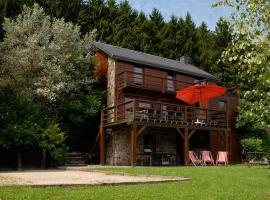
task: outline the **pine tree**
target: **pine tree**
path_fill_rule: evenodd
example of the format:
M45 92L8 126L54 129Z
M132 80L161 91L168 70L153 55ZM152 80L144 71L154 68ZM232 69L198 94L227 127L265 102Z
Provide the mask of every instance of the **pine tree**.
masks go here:
M213 67L215 53L213 52L215 51L214 46L214 36L212 32L208 30L208 28L204 21L197 29L196 32L196 40L197 38L196 45L196 53L193 58L194 60L194 64L199 67L208 72L211 72Z
M158 9L154 8L149 16L150 20L148 25L147 34L147 41L148 41L145 49L147 53L155 54L156 55L163 56L163 52L161 44L163 37L162 39L162 34L164 30L165 24L164 19L162 15Z
M215 30L215 35L214 40L215 38L215 44L214 48L215 52L215 59L213 59L217 62L215 63L215 67L212 71L212 73L216 74L218 77L222 78L223 81L227 83L232 82L232 81L236 75L232 70L229 65L224 63L225 62L218 62L221 57L222 52L227 48L230 42L233 38L232 30L231 29L228 22L224 19L222 18L221 17L217 23Z
M170 21L166 24L166 26L162 35L162 39L161 44L163 52L163 56L167 58L174 59L176 59L176 52L180 50L177 49L177 45L178 27L178 20L176 16L171 16L171 17Z
M181 51L181 55L185 55L188 56L190 64L194 62L194 56L196 53L196 29L195 24L192 19L191 15L188 12L187 14L184 21L184 25L183 30L184 28L183 36L182 40L184 45Z

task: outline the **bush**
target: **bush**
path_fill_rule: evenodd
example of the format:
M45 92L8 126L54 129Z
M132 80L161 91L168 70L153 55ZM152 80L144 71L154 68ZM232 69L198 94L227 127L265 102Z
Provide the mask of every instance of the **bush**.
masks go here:
M58 124L52 123L42 132L39 145L41 148L45 149L49 152L51 157L56 164L62 164L65 159L66 155L66 153L68 149L64 143L65 139L64 131L63 133L61 130Z
M258 152L262 151L262 139L256 138L245 138L244 140L243 138L240 142L242 146L245 153L252 152Z

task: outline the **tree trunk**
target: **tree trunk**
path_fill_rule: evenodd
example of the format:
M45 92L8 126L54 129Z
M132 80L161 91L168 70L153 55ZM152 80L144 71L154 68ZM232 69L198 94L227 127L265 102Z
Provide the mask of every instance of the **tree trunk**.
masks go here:
M41 168L44 169L46 168L46 156L47 152L46 149L43 148L42 150L41 161Z
M17 170L20 171L22 170L22 155L21 150L18 150L17 157Z

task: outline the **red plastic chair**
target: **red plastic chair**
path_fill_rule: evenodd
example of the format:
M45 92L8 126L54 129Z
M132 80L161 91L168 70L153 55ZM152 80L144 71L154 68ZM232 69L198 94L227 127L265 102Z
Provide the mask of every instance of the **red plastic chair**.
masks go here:
M189 151L189 158L191 162L194 166L203 166L204 164L202 160L198 159L194 151Z
M224 151L219 151L217 155L216 164L217 165L221 164L219 165L226 165L224 166L228 165L228 152Z
M201 151L201 157L203 161L204 165L214 165L215 163L214 162L214 158L213 160L212 155L210 151Z

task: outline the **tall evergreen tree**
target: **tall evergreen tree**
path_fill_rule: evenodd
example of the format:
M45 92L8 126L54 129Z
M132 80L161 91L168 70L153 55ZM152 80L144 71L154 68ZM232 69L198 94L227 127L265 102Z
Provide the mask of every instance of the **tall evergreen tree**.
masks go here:
M131 8L128 2L129 1L124 1L120 3L119 8L118 16L114 19L113 24L114 24L113 29L114 31L113 44L118 46L127 48L134 49L135 43L134 45L134 40L132 36L134 25L135 20L138 14L135 10Z
M213 59L217 62L213 64L215 64L215 69L212 70L212 73L216 74L218 77L222 78L223 81L227 83L232 82L232 81L236 75L231 69L229 65L223 62L219 62L219 60L223 51L227 48L230 42L233 38L233 35L232 30L229 25L229 22L222 18L221 17L217 23L215 30L215 44L214 48L215 52L215 59Z
M160 45L162 41L162 34L164 30L165 24L164 19L162 15L158 9L154 8L149 16L150 20L148 26L147 32L148 38L147 36L148 43L145 48L145 49L147 53L151 53L156 55L163 56L163 54L162 49Z
M194 61L194 56L196 53L196 29L195 24L190 14L191 13L187 13L187 14L184 21L185 22L184 25L183 39L184 45L181 52L181 55L185 55L188 56L190 62L193 63Z
M211 31L209 31L207 26L204 21L203 23L197 28L196 33L196 40L197 38L196 45L196 53L193 58L194 58L194 64L198 66L204 70L208 72L211 72L213 67L215 53L214 55L214 36Z

